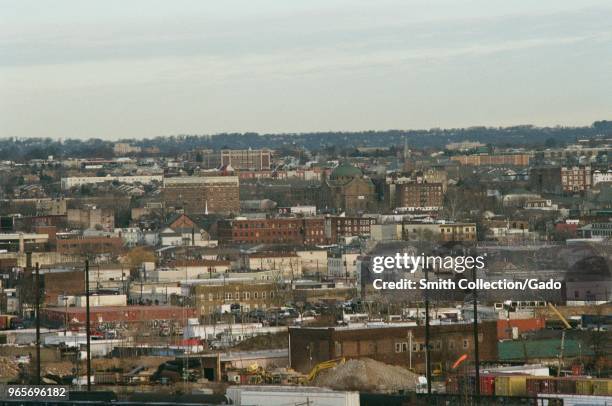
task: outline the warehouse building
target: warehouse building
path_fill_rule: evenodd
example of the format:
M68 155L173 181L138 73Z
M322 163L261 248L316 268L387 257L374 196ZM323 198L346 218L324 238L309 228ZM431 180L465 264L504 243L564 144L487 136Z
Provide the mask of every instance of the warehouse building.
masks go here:
M289 329L291 368L305 373L321 362L341 357L350 358L368 357L388 364L405 366L423 374L425 370L425 327L405 323L349 327L294 327ZM473 329L471 323L456 323L445 325L434 325L430 327L431 337L430 342L432 363L440 363L445 372L460 355L467 354L472 360L474 349ZM479 326L478 344L481 361L495 361L497 357L497 322L481 322Z

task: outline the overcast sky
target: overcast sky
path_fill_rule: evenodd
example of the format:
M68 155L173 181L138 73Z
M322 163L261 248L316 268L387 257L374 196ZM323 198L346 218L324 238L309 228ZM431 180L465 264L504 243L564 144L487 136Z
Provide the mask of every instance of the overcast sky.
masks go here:
M372 130L526 124L545 125L585 125L599 119L612 119L612 2L608 0L379 0L98 0L0 0L0 136L98 137L110 139L178 134L199 134L225 132L297 132L335 130Z

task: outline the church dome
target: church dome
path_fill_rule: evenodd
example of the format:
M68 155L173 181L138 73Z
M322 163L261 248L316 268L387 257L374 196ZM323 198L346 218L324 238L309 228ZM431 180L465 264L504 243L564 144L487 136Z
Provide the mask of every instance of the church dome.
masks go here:
M341 164L332 171L330 175L330 179L333 180L347 178L351 178L360 177L363 175L362 171L358 168L346 162Z

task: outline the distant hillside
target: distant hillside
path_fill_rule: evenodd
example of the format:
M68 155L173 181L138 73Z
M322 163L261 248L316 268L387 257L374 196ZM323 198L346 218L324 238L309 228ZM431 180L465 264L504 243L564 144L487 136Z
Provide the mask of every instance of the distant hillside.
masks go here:
M448 143L470 140L498 146L554 147L574 142L578 139L588 139L612 136L612 121L597 121L590 126L578 127L535 127L530 125L507 127L476 127L452 129L366 131L358 132L326 132L291 134L273 134L239 133L207 135L183 135L160 137L149 139L124 139L120 141L143 147L158 147L162 155L171 156L199 148L221 149L226 148L235 149L258 148L288 149L303 148L314 151L328 149L343 149L349 146L381 146L402 145L406 142L411 148L441 148ZM97 139L76 140L72 139L60 141L47 138L36 138L20 139L6 138L0 140L0 159L7 160L45 159L50 155L57 157L113 157L112 147L114 142Z

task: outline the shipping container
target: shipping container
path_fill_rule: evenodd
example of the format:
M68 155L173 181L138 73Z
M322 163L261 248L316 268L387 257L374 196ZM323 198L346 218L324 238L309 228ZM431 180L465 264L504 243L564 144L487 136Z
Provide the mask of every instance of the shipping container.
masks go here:
M498 396L527 396L527 388L526 386L527 376L521 375L512 375L510 376L497 376L495 382L495 394Z
M564 379L559 379L557 382L557 393L562 394L576 394L576 384L577 380L574 378L566 378Z
M526 384L527 386L527 394L531 396L535 396L539 393L557 393L558 379L553 377L529 377Z
M612 379L598 379L592 381L592 385L593 395L602 396L612 396Z
M588 378L581 378L583 379L578 379L576 382L576 394L583 395L592 395L593 391L592 384L592 380Z
M480 394L483 395L488 395L492 396L495 395L495 382L496 376L494 375L481 375L480 378Z

